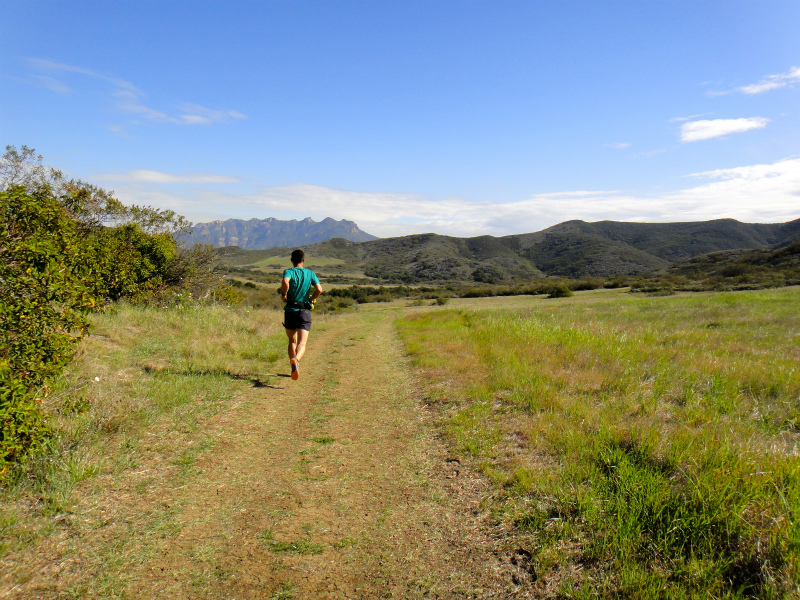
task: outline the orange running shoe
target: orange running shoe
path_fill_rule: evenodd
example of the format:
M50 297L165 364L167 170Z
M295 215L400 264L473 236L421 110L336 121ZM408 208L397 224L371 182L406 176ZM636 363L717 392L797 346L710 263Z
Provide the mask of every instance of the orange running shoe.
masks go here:
M291 377L294 381L299 379L299 362L295 358L290 359L291 371Z

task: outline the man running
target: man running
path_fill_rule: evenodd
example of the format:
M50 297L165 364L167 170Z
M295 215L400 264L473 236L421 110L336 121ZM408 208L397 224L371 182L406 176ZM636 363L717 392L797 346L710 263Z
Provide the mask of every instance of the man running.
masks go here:
M286 303L284 310L285 316L283 325L289 340L288 347L288 355L290 360L291 376L293 380L299 379L299 362L305 352L305 347L311 327L311 310L315 301L323 292L322 288L316 275L310 270L304 268L304 252L298 248L292 252L291 261L294 267L284 271L281 287L282 300ZM310 292L313 285L314 291Z

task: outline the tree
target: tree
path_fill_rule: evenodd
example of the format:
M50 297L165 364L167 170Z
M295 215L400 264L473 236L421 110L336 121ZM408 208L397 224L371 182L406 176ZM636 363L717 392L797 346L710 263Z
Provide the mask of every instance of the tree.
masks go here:
M95 228L106 226L120 226L133 223L138 225L145 233L174 235L187 230L191 227L191 223L173 211L133 205L128 207L114 197L113 192L78 179L67 179L60 170L43 166L41 155L37 155L34 149L22 145L20 151L9 145L0 161L0 191L15 186L20 186L33 193L47 189L82 227Z
M0 423L0 472L6 462L17 460L37 444L47 432L36 402L42 385L71 359L76 343L88 329L86 314L96 306L97 288L101 287L92 249L83 244L77 223L44 185L31 193L19 184L0 192Z
M214 253L205 247L189 251L180 250L173 236L188 227L188 221L171 211L122 204L112 193L82 181L66 179L60 171L42 166L42 159L32 148L7 146L0 163L0 428L0 474L8 462L18 461L46 436L46 426L38 406L42 388L72 357L77 343L89 329L88 314L108 300L147 298L169 286L188 288L193 277L210 271Z

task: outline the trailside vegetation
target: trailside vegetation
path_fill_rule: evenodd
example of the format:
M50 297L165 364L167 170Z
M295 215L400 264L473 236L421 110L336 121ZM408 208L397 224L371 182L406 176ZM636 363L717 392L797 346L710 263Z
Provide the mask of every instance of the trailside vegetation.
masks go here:
M45 437L47 429L39 405L48 392L48 383L73 356L77 342L89 331L88 314L99 309L106 303L126 299L133 301L179 296L207 277L216 255L207 248L179 249L174 237L189 224L175 212L121 204L110 192L78 180L67 180L60 171L45 167L34 150L22 145L21 150L8 146L0 166L0 336L0 472L35 448Z
M93 266L92 249L82 243L76 222L45 188L29 194L22 186L14 186L0 193L0 330L3 336L0 348L0 466L19 459L43 438L45 427L37 404L45 393L44 383L72 357L76 341L89 329L85 314L95 307L100 281Z
M435 410L460 459L478 467L496 485L485 501L522 549L530 575L528 592L541 598L795 598L800 577L800 460L797 451L800 348L795 337L800 325L800 290L784 289L658 297L603 291L567 299L518 303L504 300L500 308L451 309L410 313L398 323L408 351L429 382L427 404Z

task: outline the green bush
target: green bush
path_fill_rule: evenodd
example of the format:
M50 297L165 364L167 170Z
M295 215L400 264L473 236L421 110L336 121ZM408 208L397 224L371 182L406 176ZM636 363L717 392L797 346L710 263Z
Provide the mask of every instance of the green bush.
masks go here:
M547 289L548 298L557 298L570 297L574 295L567 285L563 283L554 284Z
M197 246L192 250L180 250L173 236L189 224L175 213L146 207L124 206L108 192L84 182L65 179L59 171L44 168L32 149L23 146L21 153L9 145L0 163L0 352L0 473L39 444L47 433L38 402L46 391L46 383L71 359L77 342L89 330L86 315L105 300L133 299L161 299L169 295L188 296L199 283L204 293L216 283L211 271L216 256L210 248Z
M178 247L172 236L166 233L150 234L144 232L138 224L130 223L118 227L101 230L94 234L96 246L96 258L103 282L103 295L114 301L125 298L134 300L165 285L165 277L171 264L178 257Z
M235 305L241 304L244 298L243 294L232 286L225 284L220 284L212 289L210 292L212 301L234 306Z
M578 280L571 281L568 285L569 289L573 291L580 291L600 289L604 287L604 282L600 279L592 277L585 277Z
M72 358L77 340L89 330L85 315L96 306L96 293L100 283L91 247L87 245L75 222L46 187L30 194L22 186L13 186L0 193L0 354L0 471L8 462L17 460L42 440L47 430L37 406L37 400L47 379L59 371Z
M335 313L335 312L353 308L356 304L356 300L346 296L343 297L329 296L326 293L317 300L315 311L316 310L322 313Z

